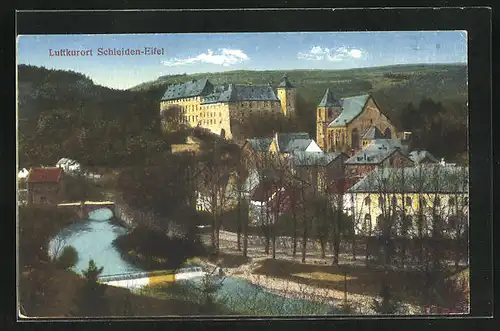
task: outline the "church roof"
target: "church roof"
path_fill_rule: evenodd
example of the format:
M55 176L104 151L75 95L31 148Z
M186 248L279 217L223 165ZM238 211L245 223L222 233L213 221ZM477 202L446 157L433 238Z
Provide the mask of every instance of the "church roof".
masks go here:
M244 101L269 101L280 102L270 85L241 85L229 84L225 89L221 91L217 91L208 95L203 98L202 104L215 103L222 103Z
M467 193L468 189L468 167L457 167L443 166L435 165L437 166L421 167L385 168L380 168L373 171L350 188L347 192L352 193L371 193L383 191L385 193L398 193L402 192L409 193Z
M209 82L207 78L203 78L205 79L194 80L183 83L169 85L162 98L161 101L200 96L209 93L213 91L213 85Z
M343 126L351 122L355 118L362 112L367 101L370 96L366 94L367 95L361 95L350 97L340 99L340 103L342 108L341 114L334 120L329 124L329 127Z
M278 88L295 88L289 81L287 75L285 74L282 79L279 85L278 84Z
M383 139L384 137L384 136L380 130L375 126L372 126L365 132L361 139L366 140Z
M328 107L341 106L340 101L336 99L335 98L333 94L329 88L327 88L325 93L320 103L319 103L318 107Z
M315 166L326 166L339 157L343 153L335 152L314 152L296 151L292 154L293 158L293 164L298 167Z

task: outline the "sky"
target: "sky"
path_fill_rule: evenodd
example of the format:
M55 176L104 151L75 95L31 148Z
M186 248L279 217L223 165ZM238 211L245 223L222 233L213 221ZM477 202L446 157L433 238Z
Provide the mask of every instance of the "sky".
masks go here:
M326 32L248 33L139 34L117 35L110 34L92 35L22 35L17 38L17 63L41 66L48 68L70 70L82 73L90 77L96 84L117 89L126 89L147 81L153 80L162 75L229 71L234 70L282 70L305 69L344 69L403 64L432 63L467 63L467 36L465 31L423 31L421 32ZM99 48L123 50L127 49L142 50L142 55L99 55ZM56 56L61 49L78 50L87 55L65 56ZM145 47L150 47L163 50L163 54L145 54Z

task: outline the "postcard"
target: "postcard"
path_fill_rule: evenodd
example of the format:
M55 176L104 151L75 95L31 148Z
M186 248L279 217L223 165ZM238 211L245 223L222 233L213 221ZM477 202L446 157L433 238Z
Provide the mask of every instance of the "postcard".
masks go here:
M23 318L258 316L355 316L469 314L469 185L467 47L467 31L430 31L283 32L21 35L17 37L18 201L18 278L19 316Z

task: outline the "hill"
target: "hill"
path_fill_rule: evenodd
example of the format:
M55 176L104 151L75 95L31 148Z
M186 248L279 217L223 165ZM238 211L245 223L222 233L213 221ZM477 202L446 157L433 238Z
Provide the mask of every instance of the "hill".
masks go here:
M301 70L279 71L246 71L242 70L211 73L202 73L187 75L163 76L154 81L146 82L131 88L130 91L154 91L159 100L165 89L171 84L180 83L195 79L207 78L214 84L232 83L241 84L266 84L277 85L286 72L293 84L297 86L298 92L306 103L311 102L319 103L324 92L329 86L338 96L348 96L367 92L376 93L382 96L396 94L407 103L420 101L423 96L437 100L454 99L466 96L467 86L467 68L465 64L438 64L434 65L418 64L416 65L401 65L341 70Z
M62 157L74 158L86 165L114 166L118 164L123 165L146 156L150 147L155 150L166 148L161 140L157 101L148 93L116 90L94 84L91 79L79 73L69 71L48 69L32 66L18 65L18 82L19 156L20 166L53 165Z
M284 73L280 71L234 71L204 74L163 76L154 81L141 84L127 91L116 90L94 84L90 78L75 72L20 65L18 69L19 123L19 153L21 166L47 165L54 164L60 157L72 157L87 165L111 167L130 165L145 160L158 151L169 150L170 144L183 137L167 138L161 134L158 102L169 84L207 77L215 84L231 83L268 84L277 85ZM398 66L344 70L294 70L286 72L297 89L297 107L299 130L308 132L315 138L315 120L316 106L329 86L340 97L372 92L381 107L400 129L417 132L423 138L420 147L428 148L439 156L450 157L466 153L467 125L467 69L465 65L402 65ZM458 140L457 145L451 147L443 143L445 139Z
M225 83L248 84L270 84L276 87L285 72L297 89L297 108L310 133L314 135L315 125L315 110L326 89L330 88L338 97L344 97L366 93L372 93L384 111L400 125L399 116L400 111L410 103L418 103L424 98L429 98L447 104L451 103L465 105L467 98L467 68L465 64L415 64L340 70L300 70L278 71L247 71L243 70L185 75L159 77L157 80L143 83L131 88L130 90L148 92L159 101L168 85L184 82L195 79L207 78L216 85Z

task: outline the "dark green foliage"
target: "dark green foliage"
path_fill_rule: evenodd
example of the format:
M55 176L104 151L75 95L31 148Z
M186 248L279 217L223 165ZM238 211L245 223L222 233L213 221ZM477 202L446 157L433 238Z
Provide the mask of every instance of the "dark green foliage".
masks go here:
M167 158L159 158L155 165L149 165L143 168L135 167L123 170L119 175L116 182L116 190L127 204L134 208L141 210L149 210L164 217L172 217L181 216L193 208L192 204L195 192L194 188L195 178L200 173L195 161L195 156L188 154L182 155L171 155Z
M55 164L61 157L68 157L77 160L85 166L98 166L115 167L142 163L154 154L161 153L169 150L168 138L162 135L160 129L160 119L158 115L158 101L147 93L114 90L94 85L91 80L80 74L66 71L52 70L30 66L20 65L19 70L19 153L20 163L26 167Z
M64 269L68 269L74 267L78 261L78 253L74 247L70 246L65 246L59 256L57 258L55 262L56 266L59 268Z
M142 257L135 262L145 268L153 270L159 268L174 269L179 267L189 258L206 255L205 249L198 237L192 230L184 237L169 237L162 231L150 229L143 227L136 227L133 231L114 240L114 245L123 252L133 251ZM166 259L167 261L163 263L156 262L156 258Z
M440 102L436 102L431 99L425 98L419 101L418 107L411 103L401 110L399 117L404 130L413 132L411 138L411 149L424 149L439 157L445 157L457 161L463 161L461 158L462 153L467 150L467 109L465 101L461 102L448 102L447 105ZM453 144L446 143L453 140Z
M109 315L109 311L108 301L105 295L107 286L98 282L99 277L103 271L103 267L98 268L94 261L95 260L90 260L87 270L81 270L85 280L85 282L76 293L75 302L75 309L73 313L74 316L90 317L103 316Z

